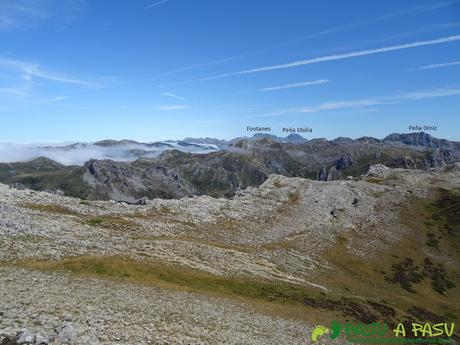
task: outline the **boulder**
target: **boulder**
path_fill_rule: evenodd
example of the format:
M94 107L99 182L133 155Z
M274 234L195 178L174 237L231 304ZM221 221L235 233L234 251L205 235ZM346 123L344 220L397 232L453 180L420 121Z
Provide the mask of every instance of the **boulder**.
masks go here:
M147 204L149 201L150 200L146 197L142 197L144 198L139 199L134 203L137 205L147 205Z
M70 345L75 343L77 336L77 331L76 329L71 322L67 321L64 321L60 327L55 330L58 336L58 338L62 344Z
M26 188L23 184L16 182L12 183L9 186L10 189L25 190Z
M390 173L390 168L389 168L384 165L380 164L378 164L370 166L366 175L367 176L371 177L386 178Z

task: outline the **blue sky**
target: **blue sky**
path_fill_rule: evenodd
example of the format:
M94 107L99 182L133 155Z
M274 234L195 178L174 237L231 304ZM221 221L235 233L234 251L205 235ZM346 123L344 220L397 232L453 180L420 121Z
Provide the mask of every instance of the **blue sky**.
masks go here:
M434 136L460 140L460 0L421 1L373 1L161 0L0 0L0 141L26 142L69 141L90 141L108 138L126 138L147 141L203 136L229 138L247 135L246 126L271 126L274 134L281 134L281 127L311 127L314 132L306 137L371 136L382 137L393 132L408 132L408 125L436 125Z

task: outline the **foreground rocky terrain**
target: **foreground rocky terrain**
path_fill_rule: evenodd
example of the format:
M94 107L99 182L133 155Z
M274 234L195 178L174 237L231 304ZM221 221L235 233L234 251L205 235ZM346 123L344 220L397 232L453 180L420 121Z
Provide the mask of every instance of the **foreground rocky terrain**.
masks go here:
M102 155L113 159L90 159L78 166L64 165L43 157L26 162L0 163L0 183L19 183L34 190L62 192L66 195L94 200L113 200L134 203L143 198L181 198L185 196L206 195L217 197L233 197L238 190L259 186L267 180L270 175L277 174L289 177L300 177L323 181L342 180L349 176L356 177L366 172L371 164L383 164L392 168L425 169L441 167L460 161L460 143L436 138L422 132L405 134L392 134L381 140L369 137L355 139L339 138L334 140L318 139L309 140L293 134L285 138L260 134L250 138L238 138L228 141L207 138L203 139L188 138L174 145L170 142L145 144L125 140L117 141L109 140L92 144L98 149L91 149L86 145L78 144L57 148L53 147L54 157L60 157L65 160L73 156L83 156L97 158L101 149L111 154ZM155 155L150 150L160 150Z
M30 190L19 190L0 184L0 344L10 344L29 339L29 343L86 344L307 344L314 324L327 324L333 319L368 323L379 321L392 325L400 321L455 321L460 313L460 227L460 173L458 164L425 171L387 168L381 165L372 166L367 174L352 179L326 182L272 175L258 188L251 187L240 191L231 199L200 196L169 200L156 199L147 201L145 205L132 205L110 201L90 201ZM324 337L322 344L345 344L344 338L333 340Z

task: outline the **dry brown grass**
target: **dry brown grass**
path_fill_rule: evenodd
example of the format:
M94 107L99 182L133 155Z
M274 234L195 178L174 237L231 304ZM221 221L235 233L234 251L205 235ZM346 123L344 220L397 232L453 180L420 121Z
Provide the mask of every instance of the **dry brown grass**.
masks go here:
M124 231L131 230L135 230L139 227L135 221L120 216L108 215L105 215L96 217L86 218L86 224L93 226L97 226L113 230L120 230Z
M293 193L289 193L288 199L290 204L296 203L300 200L300 196L298 192L291 192Z
M29 209L37 211L50 213L55 214L64 215L77 216L81 218L82 214L67 208L63 206L51 204L43 204L24 203L22 206Z
M21 206L29 209L42 212L66 216L73 216L78 217L80 222L93 226L103 227L104 228L119 231L135 230L139 227L136 222L129 218L115 215L89 216L72 210L63 206L51 204L40 204L26 203Z

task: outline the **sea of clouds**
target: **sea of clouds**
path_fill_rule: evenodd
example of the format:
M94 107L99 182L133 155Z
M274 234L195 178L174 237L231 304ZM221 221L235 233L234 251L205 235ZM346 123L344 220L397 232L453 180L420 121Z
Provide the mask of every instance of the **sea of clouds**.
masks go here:
M217 147L213 145L195 144L184 144L180 142L169 141L152 144L132 143L126 143L114 145L104 146L93 143L59 144L30 144L0 143L0 163L25 162L41 157L45 157L65 165L82 165L87 161L91 159L108 159L116 161L134 161L140 157L157 158L163 151L175 149L185 152L194 153L207 153L217 151Z

